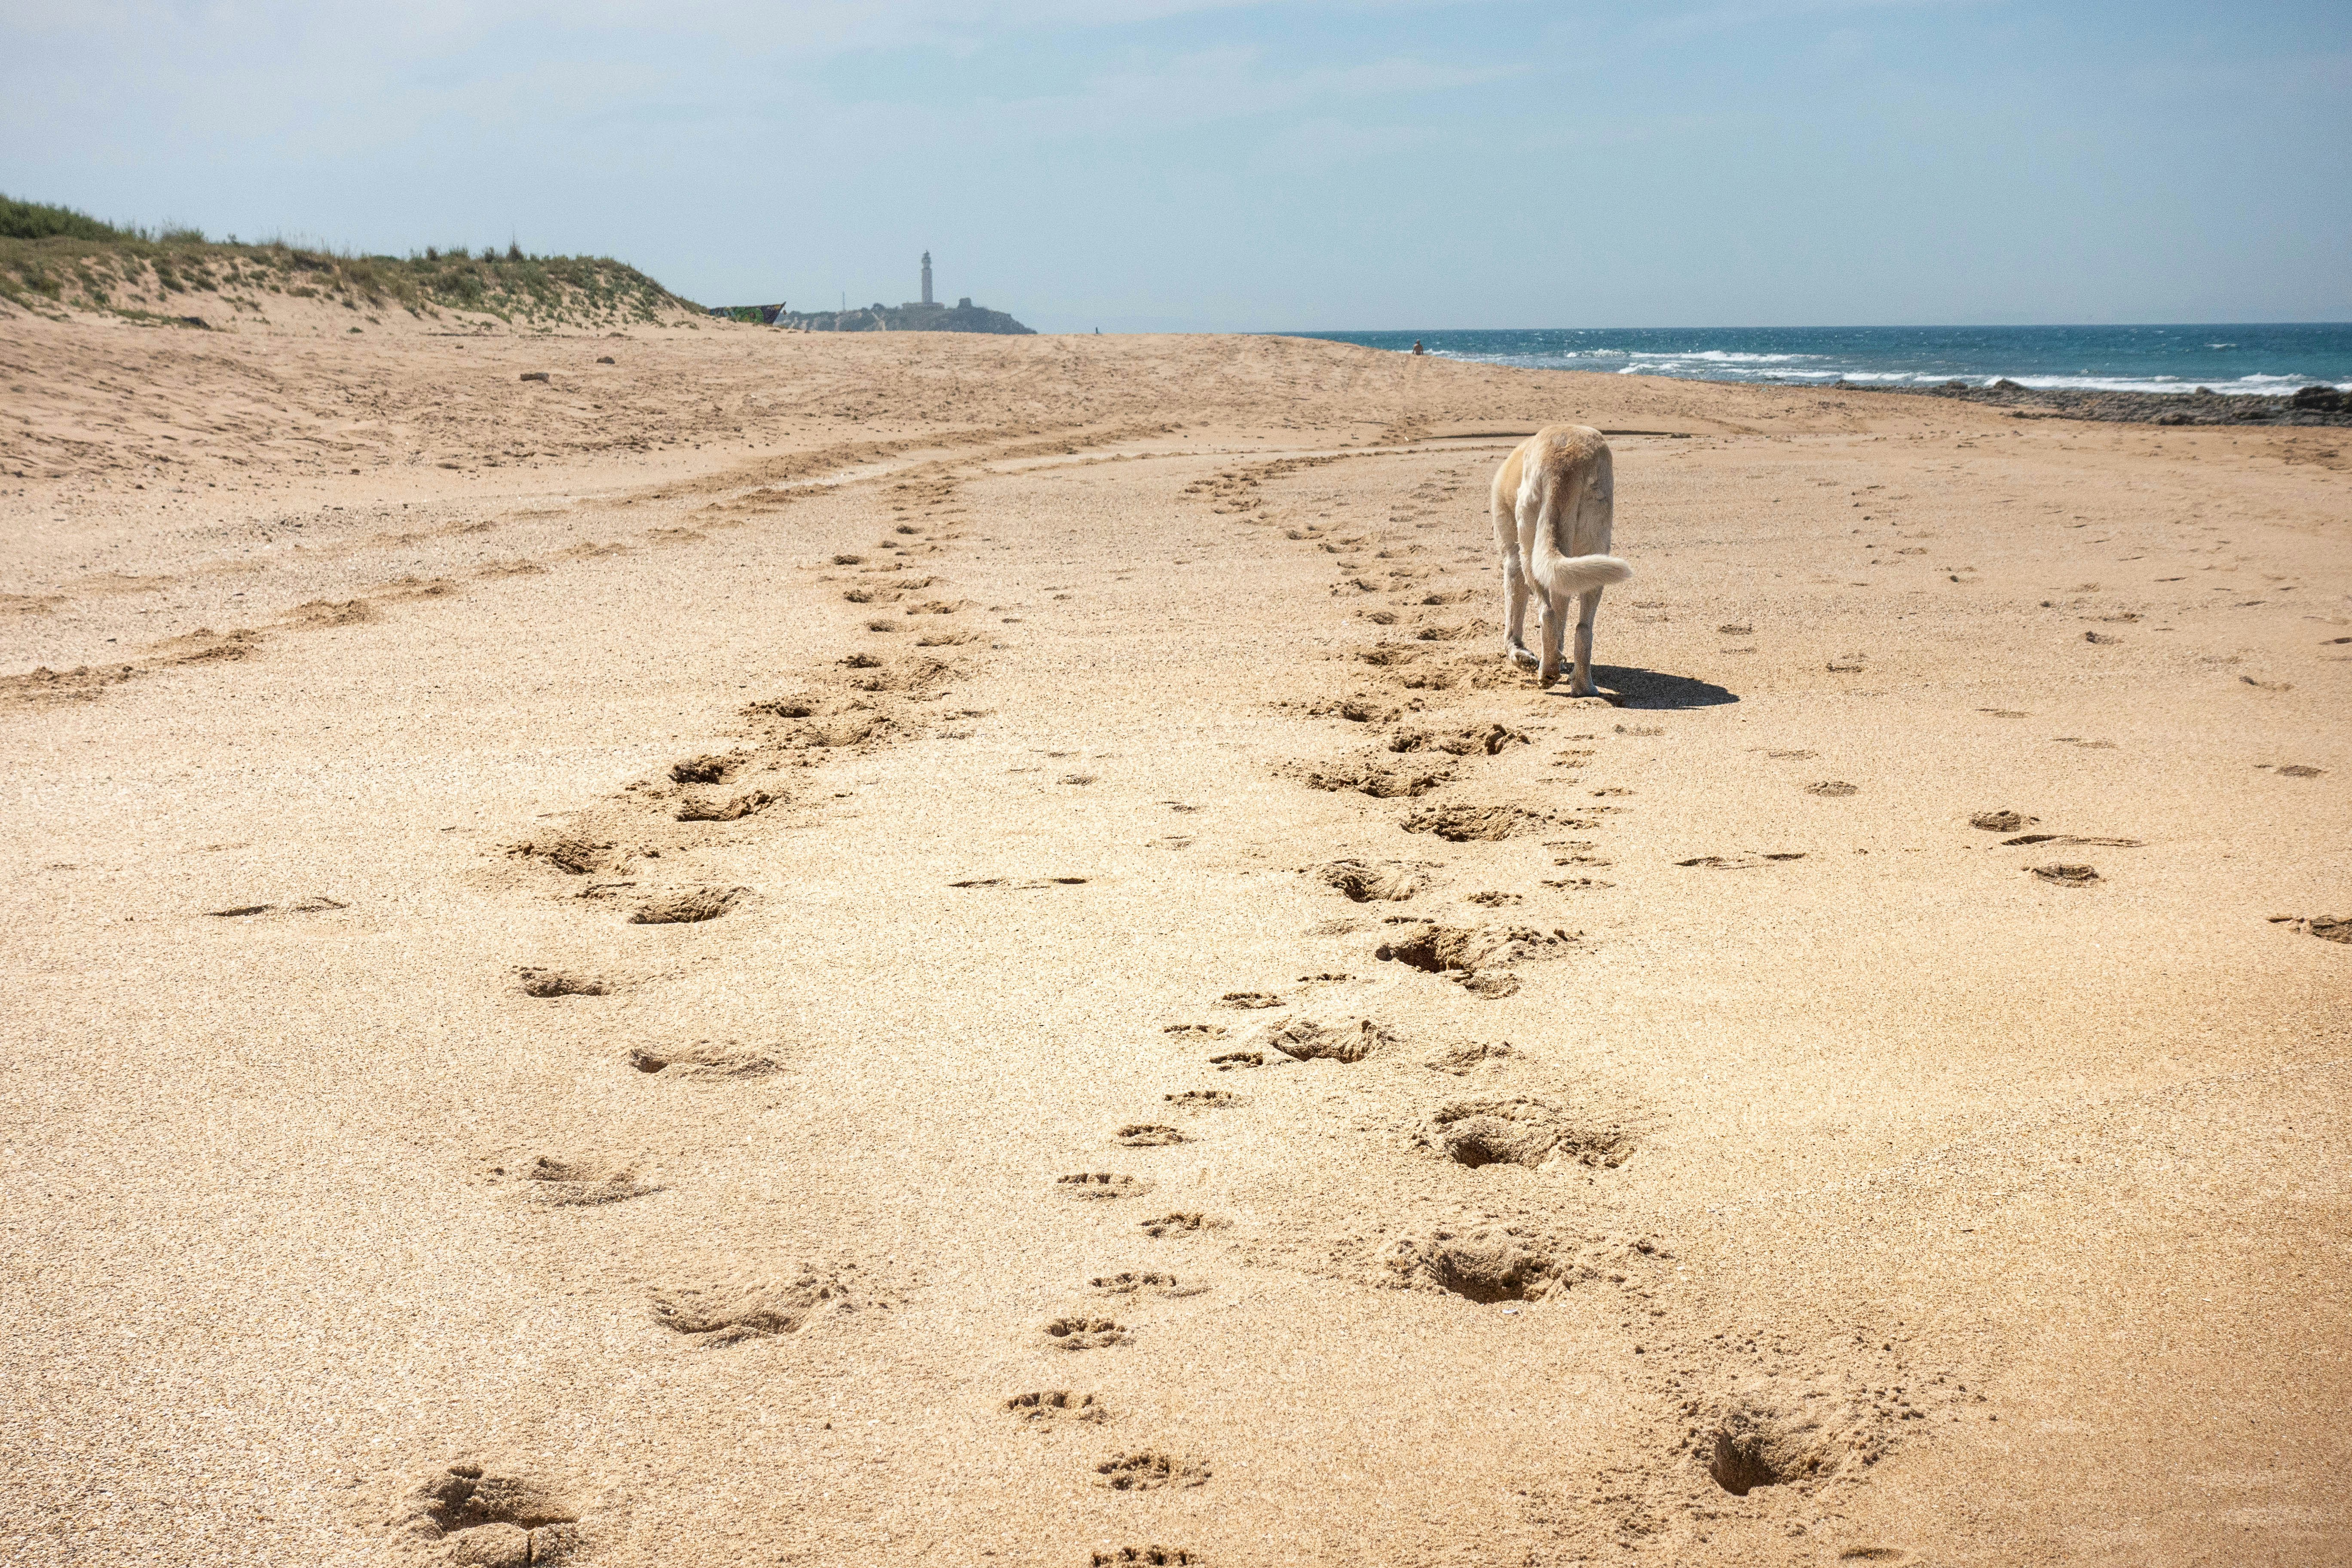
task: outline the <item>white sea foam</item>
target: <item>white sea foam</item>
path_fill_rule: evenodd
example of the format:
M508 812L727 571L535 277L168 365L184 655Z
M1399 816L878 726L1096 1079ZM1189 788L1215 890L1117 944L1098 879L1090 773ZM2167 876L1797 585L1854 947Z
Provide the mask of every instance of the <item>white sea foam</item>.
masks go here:
M1970 353L1976 363L1967 369L1866 369L1869 358L1843 353L1767 353L1702 347L1685 349L1601 347L1572 347L1563 344L1518 353L1436 349L1436 355L1466 363L1575 372L1613 371L1622 374L1808 386L1841 382L1858 386L1914 387L1939 385L1955 379L1983 386L2003 379L2036 390L2179 394L2201 386L2216 394L2233 395L2283 395L2305 385L2330 384L2352 391L2352 382L2329 382L2310 374L2254 373L2235 378L2078 374L2067 374L1985 370L1986 360L2000 363L1998 353ZM2235 342L2215 342L2204 346L2216 351L2238 348Z
M2185 394L2200 388L2222 395L2283 395L2307 385L2333 385L2341 390L2352 390L2352 383L2328 383L2305 376L2251 375L2233 381L2212 380L2196 382L2167 377L2138 378L2084 375L2062 376L2017 374L2005 376L1979 376L1969 384L1988 387L2002 380L2033 390L2052 390ZM1719 374L1703 379L1739 380L1754 383L1818 386L1839 382L1856 386L1935 386L1963 378L1936 372L1778 369L1769 372ZM1672 359L1633 361L1617 370L1617 374L1688 376Z
M1719 350L1698 350L1695 351L1654 351L1643 356L1662 364L1691 363L1709 364L1766 364L1824 360L1830 356L1816 354L1785 353L1762 353Z

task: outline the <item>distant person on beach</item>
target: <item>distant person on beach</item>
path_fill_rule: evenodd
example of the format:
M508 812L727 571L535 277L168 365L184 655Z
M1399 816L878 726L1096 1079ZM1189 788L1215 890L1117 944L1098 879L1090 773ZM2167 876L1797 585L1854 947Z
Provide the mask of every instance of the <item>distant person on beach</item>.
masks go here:
M1420 340L1415 340L1410 353L1417 356L1425 354L1424 347Z

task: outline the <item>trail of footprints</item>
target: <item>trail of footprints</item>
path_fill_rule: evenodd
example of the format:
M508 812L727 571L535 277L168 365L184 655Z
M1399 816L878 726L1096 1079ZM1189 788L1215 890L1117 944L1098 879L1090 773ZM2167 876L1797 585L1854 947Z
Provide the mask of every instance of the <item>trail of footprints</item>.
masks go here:
M1656 1289L1674 1254L1654 1237L1558 1223L1563 1202L1473 1204L1464 1219L1340 1241L1335 1250L1400 1288L1443 1291L1479 1306L1549 1302L1580 1293L1617 1309L1660 1418L1648 1458L1599 1478L1589 1498L1556 1500L1562 1533L1630 1541L1664 1531L1667 1514L1702 1520L1762 1488L1811 1489L1866 1470L1902 1436L1900 1422L1946 1413L1965 1390L1905 1367L1892 1338L1865 1355L1838 1343L1809 1360L1778 1352L1769 1377L1747 1377L1735 1335L1698 1342L1687 1311L1670 1328ZM1439 585L1416 553L1308 523L1282 531L1336 557L1337 594L1390 595L1366 620L1411 633L1357 658L1390 690L1362 689L1297 705L1307 713L1368 728L1380 739L1338 759L1285 769L1304 786L1403 804L1394 827L1439 845L1536 839L1558 868L1607 868L1597 837L1625 791L1604 787L1561 806L1450 796L1493 759L1539 742L1528 731L1502 721L1448 722L1444 694L1481 692L1525 679L1482 646L1494 627L1434 616L1468 596ZM1234 1015L1277 1015L1233 1042L1243 1022L1168 1024L1169 1041L1204 1047L1202 1066L1220 1074L1318 1061L1353 1070L1421 1071L1461 1084L1412 1130L1412 1145L1443 1166L1467 1173L1511 1170L1551 1181L1597 1183L1638 1155L1642 1117L1513 1088L1530 1058L1506 1042L1464 1041L1428 1053L1376 1019L1324 1016L1312 1001L1318 984L1345 976L1312 975L1295 992L1233 990L1207 1001ZM1586 939L1562 927L1386 914L1367 957L1408 966L1455 984L1467 999L1511 995L1526 966L1575 954ZM1319 885L1367 911L1414 902L1443 879L1444 862L1408 854L1394 840L1307 870ZM1215 511L1262 526L1280 526L1264 484L1338 459L1287 459L1225 472L1192 487ZM1147 1450L1102 1460L1097 1471L1122 1488L1209 1483L1207 1468L1187 1483L1183 1459ZM1046 1331L1059 1342L1092 1350L1128 1342L1136 1330L1091 1312L1057 1319ZM1127 1173L1085 1173L1058 1184L1088 1198L1144 1197L1151 1183ZM1172 1210L1140 1221L1146 1237L1174 1244L1220 1226L1210 1213ZM1176 1122L1137 1119L1112 1134L1121 1148L1160 1148L1192 1136ZM1468 471L1417 490L1394 521L1412 520L1471 484ZM1014 1395L1006 1408L1030 1421L1042 1399L1099 1412L1092 1394ZM1164 1106L1240 1108L1231 1092L1199 1088L1162 1097ZM1761 866L1802 856L1780 851L1689 858L1691 867ZM1526 895L1490 888L1464 900L1482 910L1517 907ZM1571 780L1597 749L1574 743L1550 759ZM1120 1289L1176 1288L1173 1273L1114 1276ZM1860 793L1844 780L1819 780L1805 792L1837 800ZM1610 884L1574 874L1542 883L1558 893ZM1094 1561L1192 1561L1135 1548ZM1617 724L1617 734L1655 735L1657 727ZM1338 921L1318 931L1361 930L1361 921Z
M945 465L912 471L880 490L890 529L869 552L836 554L821 571L849 604L878 611L866 625L887 652L855 651L832 668L744 707L742 741L731 751L683 757L609 801L506 848L525 887L561 887L565 897L612 909L625 924L652 928L696 926L729 917L757 900L757 891L696 873L696 860L730 845L768 813L803 809L803 774L843 756L866 754L927 730L981 715L948 707L950 687L966 670L956 650L974 639L955 619L964 608L923 565L958 537L955 472ZM596 1521L523 1468L469 1455L417 1482L383 1521L399 1538L434 1548L452 1564L548 1564L593 1552ZM800 1335L845 1314L892 1309L895 1301L849 1264L806 1263L797 1268L734 1277L721 1266L693 1279L653 1285L646 1297L646 1319L687 1346L710 1350ZM663 1191L662 1184L628 1162L533 1153L487 1165L484 1176L534 1210L587 1210L620 1205ZM648 1081L725 1086L787 1071L787 1061L765 1043L722 1038L640 1041L626 1050L622 1066ZM529 1005L591 1005L628 988L631 979L549 963L515 970L513 986ZM1034 1395L1032 1415L1099 1421L1106 1413L1084 1396ZM1075 1347L1111 1342L1123 1331L1105 1317L1063 1331ZM1187 1469L1160 1479L1143 1464L1125 1472L1129 1487L1192 1483ZM1105 1177L1099 1196L1131 1196L1130 1178ZM261 906L223 913L270 913Z
M1218 1076L1311 1063L1455 1085L1402 1133L1435 1179L1466 1183L1462 1217L1333 1241L1333 1255L1371 1279L1508 1310L1575 1298L1615 1310L1662 1420L1649 1454L1592 1479L1590 1493L1534 1499L1563 1532L1637 1541L1763 1489L1817 1487L1864 1472L1903 1438L1906 1422L1954 1417L1985 1395L1906 1361L1897 1323L1801 1346L1699 1332L1657 1300L1673 1252L1654 1237L1559 1221L1568 1191L1589 1193L1638 1155L1644 1118L1626 1108L1528 1088L1536 1062L1503 1041L1458 1041L1431 1048L1373 1019L1328 1016L1314 998L1346 975L1318 973L1283 991L1239 990L1204 1000L1234 1021L1171 1023L1164 1032ZM1499 629L1454 609L1486 590L1448 586L1420 544L1283 519L1265 486L1345 458L1313 457L1236 468L1189 488L1213 510L1333 556L1334 594L1361 599L1381 641L1355 658L1358 689L1296 705L1306 714L1360 727L1371 740L1337 760L1286 769L1306 787L1396 803L1395 838L1307 870L1343 904L1374 913L1425 899L1447 868L1409 847L1532 841L1566 876L1540 881L1556 894L1608 888L1601 837L1625 791L1609 787L1540 805L1475 796L1478 776L1499 759L1543 746L1555 780L1572 782L1598 753L1598 725L1559 748L1539 727L1446 716L1449 703L1527 681L1491 648ZM615 905L631 925L694 925L727 917L759 895L682 869L755 817L795 806L801 772L974 713L948 709L966 605L920 565L955 537L955 477L944 468L906 476L884 492L892 531L868 552L835 554L825 569L893 653L855 652L833 670L746 707L744 742L730 752L687 757L610 803L510 848L513 858L576 884L576 898ZM471 1563L555 1563L592 1538L593 1522L533 1480L467 1460L425 1479L389 1523ZM654 1289L646 1307L653 1322L691 1345L718 1347L795 1335L837 1315L891 1304L851 1268L808 1265L784 1278L704 1279ZM1402 965L1456 987L1465 1007L1516 993L1528 966L1575 955L1587 939L1560 925L1384 914L1365 961ZM1209 1287L1171 1266L1094 1276L1084 1300L1039 1325L1035 1344L1055 1358L1114 1356L1151 1328L1151 1311L1202 1295ZM1134 1232L1176 1258L1229 1227L1214 1212L1149 1203L1156 1184L1130 1171L1085 1170L1056 1178L1054 1194L1086 1211L1140 1213ZM661 1190L633 1165L541 1156L493 1169L525 1201L544 1208L605 1206ZM1168 1094L1108 1131L1108 1146L1146 1155L1206 1136L1202 1118L1246 1112L1254 1096L1209 1084ZM638 1044L626 1066L655 1080L729 1081L778 1073L785 1064L759 1043L705 1039ZM1114 1494L1213 1486L1209 1459L1129 1444L1086 1460L1095 1483ZM1055 1387L1004 1395L1005 1417L1043 1431L1111 1427L1119 1415L1099 1392ZM530 967L517 975L523 996L563 1005L612 994L614 981L562 968ZM1425 527L1480 479L1467 467L1414 489L1388 521ZM2004 844L2137 847L2133 840L2026 832L2033 819L2002 810L1973 819ZM1192 1548L1153 1544L1096 1550L1093 1563L1202 1563ZM1764 852L1691 857L1681 867L1739 870L1802 857ZM2062 861L2028 869L2064 887L2096 883L2091 868ZM1481 911L1517 908L1528 895L1497 887L1465 898ZM1817 799L1845 799L1860 786L1825 778L1801 786ZM2331 941L2352 940L2340 920L2294 920ZM1496 1172L1565 1187L1496 1188ZM1615 723L1613 734L1652 737L1658 727ZM1318 931L1361 931L1362 919L1340 919Z

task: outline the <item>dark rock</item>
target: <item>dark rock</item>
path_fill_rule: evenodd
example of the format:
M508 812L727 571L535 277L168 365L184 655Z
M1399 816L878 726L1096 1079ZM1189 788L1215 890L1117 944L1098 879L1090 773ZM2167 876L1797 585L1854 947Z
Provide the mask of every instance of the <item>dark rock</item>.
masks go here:
M2053 416L2089 421L2143 423L2168 426L2341 426L2352 425L2352 396L2326 385L2311 386L2290 395L2218 395L2202 386L2192 393L2148 393L2063 389L2032 389L2005 378L1986 386L1949 382L1923 385L1852 389L1858 393L1936 396L2006 408L2015 417Z

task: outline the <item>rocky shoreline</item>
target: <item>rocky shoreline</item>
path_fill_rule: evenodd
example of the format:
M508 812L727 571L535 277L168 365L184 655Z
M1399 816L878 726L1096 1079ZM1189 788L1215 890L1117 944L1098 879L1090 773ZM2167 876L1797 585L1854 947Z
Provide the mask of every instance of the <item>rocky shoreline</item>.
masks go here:
M1927 386L1867 387L1842 381L1829 384L1840 391L1884 391L1906 395L1936 396L2011 408L2019 417L2053 417L2173 426L2252 425L2303 426L2352 426L2352 395L2326 385L2307 386L2287 395L2224 395L2202 387L2189 393L2168 394L2068 389L2032 389L2004 378L1988 385L1955 380Z

